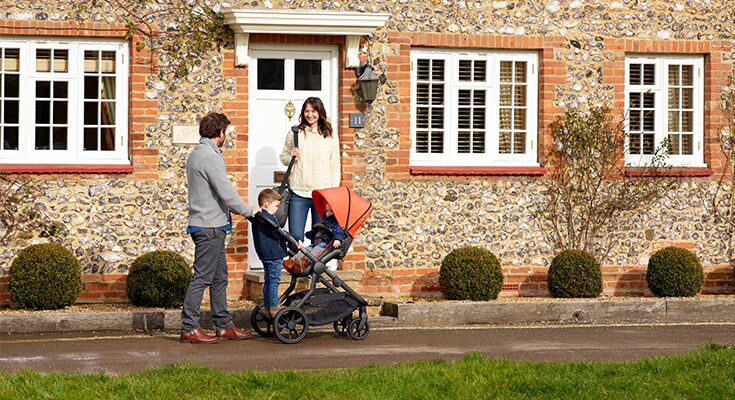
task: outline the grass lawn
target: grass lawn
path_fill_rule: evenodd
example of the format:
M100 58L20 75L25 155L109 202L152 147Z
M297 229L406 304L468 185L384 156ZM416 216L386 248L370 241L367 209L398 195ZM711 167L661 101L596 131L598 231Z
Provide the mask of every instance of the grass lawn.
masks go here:
M735 347L710 344L693 353L648 359L632 362L528 362L488 359L478 354L471 354L456 362L432 361L336 370L265 372L225 372L190 364L180 364L122 376L111 376L100 374L42 374L30 371L0 375L0 399L290 399L484 399L497 398L520 399L735 399Z

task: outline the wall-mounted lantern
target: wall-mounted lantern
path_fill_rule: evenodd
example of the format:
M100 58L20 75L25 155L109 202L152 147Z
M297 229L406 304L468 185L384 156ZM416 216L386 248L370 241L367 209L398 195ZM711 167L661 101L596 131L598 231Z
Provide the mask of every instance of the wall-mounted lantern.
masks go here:
M359 88L359 95L365 103L370 104L374 101L377 96L378 86L380 78L374 71L373 67L368 63L363 62L354 70L357 77L357 81Z

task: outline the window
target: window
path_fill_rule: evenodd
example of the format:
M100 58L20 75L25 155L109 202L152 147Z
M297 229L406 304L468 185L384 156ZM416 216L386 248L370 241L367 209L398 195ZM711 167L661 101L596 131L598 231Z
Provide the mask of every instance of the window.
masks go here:
M530 52L486 52L470 53L462 51L419 49L413 49L411 58L412 66L412 134L411 165L422 166L537 166L537 98L538 94L537 71L537 54Z
M24 39L0 39L0 163L39 164L129 164L127 144L127 114L128 74L125 64L127 57L127 44L122 41L117 42L92 40L56 41Z
M625 90L627 117L626 121L627 137L626 164L636 166L649 164L658 150L668 155L666 162L671 165L700 167L705 166L703 156L703 60L701 56L641 56L626 56L626 85Z

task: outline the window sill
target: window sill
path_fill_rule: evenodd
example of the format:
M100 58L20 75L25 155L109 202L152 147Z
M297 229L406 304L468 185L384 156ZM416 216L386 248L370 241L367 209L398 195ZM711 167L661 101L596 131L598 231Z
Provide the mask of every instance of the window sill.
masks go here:
M706 167L673 167L669 169L664 169L657 171L651 171L647 168L643 167L627 167L625 170L625 175L631 177L705 177L713 175L713 169Z
M542 167L517 167L513 166L483 167L468 167L436 166L411 166L409 172L413 175L498 175L506 176L511 175L516 176L543 176L547 171Z
M92 174L105 173L117 173L124 174L133 172L133 165L127 165L91 164L88 165L84 164L0 164L0 172L11 173L31 173L44 174L67 173L88 173Z

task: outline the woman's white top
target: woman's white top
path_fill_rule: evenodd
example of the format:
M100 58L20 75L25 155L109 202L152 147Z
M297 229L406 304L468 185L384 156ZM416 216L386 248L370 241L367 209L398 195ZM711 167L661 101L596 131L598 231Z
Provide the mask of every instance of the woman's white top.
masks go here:
M339 186L341 180L339 142L336 134L325 138L314 129L308 128L299 131L298 145L301 155L294 164L289 180L290 189L299 196L311 198L311 190L322 189ZM284 165L288 165L292 157L290 152L293 148L293 133L290 129L287 134L280 160Z

